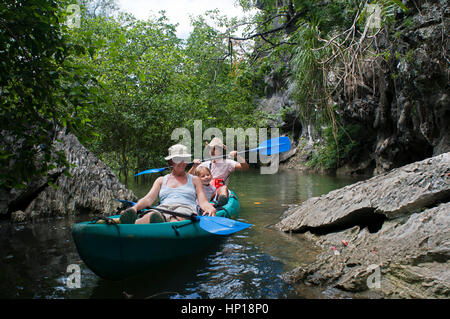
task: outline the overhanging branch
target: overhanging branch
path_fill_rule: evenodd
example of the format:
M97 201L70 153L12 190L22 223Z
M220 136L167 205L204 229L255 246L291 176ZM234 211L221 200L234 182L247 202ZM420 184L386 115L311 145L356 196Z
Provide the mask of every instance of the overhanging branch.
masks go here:
M265 38L267 35L278 32L284 30L285 30L293 24L295 24L298 20L304 13L303 11L300 11L290 18L290 19L280 26L267 31L259 32L246 37L241 37L229 36L227 37L228 39L244 41L246 40L250 40L257 37L261 37L263 40L267 41L267 38Z

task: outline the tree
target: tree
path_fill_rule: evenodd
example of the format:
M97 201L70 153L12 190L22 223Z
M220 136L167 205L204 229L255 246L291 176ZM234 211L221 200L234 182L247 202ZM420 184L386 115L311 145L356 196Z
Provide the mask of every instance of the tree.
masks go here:
M372 69L381 54L374 43L378 32L371 32L366 23L369 17L369 1L361 0L336 0L332 1L296 0L275 1L271 0L240 0L241 5L247 9L255 5L261 11L251 19L239 23L248 25L246 35L238 37L232 34L224 35L231 39L245 41L254 40L254 72L260 79L269 74L278 74L280 79L285 79L281 90L288 90L290 96L298 107L298 115L304 125L312 125L317 127L328 126L332 129L322 132L328 145L332 142L331 135L334 139L335 145L327 146L336 165L342 164L342 154L349 154L348 145L354 146L358 145L351 136L353 123L345 123L339 114L336 101L355 99L361 91L367 90L375 92L374 83L364 83L364 73L367 68ZM398 11L405 11L407 7L399 0L370 0L370 5L378 7L382 24L386 26L393 21ZM342 138L342 132L347 135L348 139ZM347 145L338 145L343 142Z
M73 57L85 49L68 43L64 30L65 15L64 10L70 1L33 0L27 1L11 1L3 1L0 5L0 111L2 139L0 153L0 187L24 187L35 175L43 175L56 166L69 166L63 154L55 152L53 146L58 126L64 126L70 130L80 126L86 119L86 109L91 93L89 83L92 79L84 71L73 64Z
M119 7L116 0L79 0L80 4L84 7L85 11L85 14L91 17L105 16L106 17L110 16L118 11Z
M222 58L228 50L227 44L217 37L218 31L206 23L204 18L199 17L193 21L194 30L185 44L175 36L175 26L168 23L165 15L163 11L157 17L153 17L146 21L140 21L127 14L120 14L115 17L100 17L87 16L82 22L82 27L74 32L72 38L78 45L93 48L91 52L80 57L78 63L91 71L98 81L103 101L91 109L91 120L79 134L86 136L87 145L101 158L122 174L126 181L130 171L140 171L150 167L165 165L163 158L170 145L174 143L170 138L173 130L180 127L193 129L194 120L203 120L204 127L217 127L223 129L232 126L248 126L252 123L251 114L253 110L252 97L247 76L242 70L245 62L229 58Z

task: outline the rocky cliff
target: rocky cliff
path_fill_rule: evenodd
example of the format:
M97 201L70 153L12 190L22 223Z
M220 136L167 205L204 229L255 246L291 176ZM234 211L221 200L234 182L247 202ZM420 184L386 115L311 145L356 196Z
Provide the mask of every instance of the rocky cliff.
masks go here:
M350 99L341 96L337 100L340 113L346 123L359 123L367 130L373 132L372 153L365 156L365 161L369 158L373 159L375 168L374 173L378 174L409 163L450 151L450 110L449 87L449 44L447 33L450 27L448 0L433 1L407 1L408 12L396 15L397 21L390 30L384 29L379 35L374 48L384 57L372 65L374 69L366 68L364 76L364 84L372 89L357 88Z
M426 298L450 298L450 152L405 166L329 193L320 197L312 198L285 213L284 217L277 225L281 231L306 233L308 237L324 249L313 264L301 266L285 276L290 283L303 283L319 285L329 285L346 291L359 292L374 289L383 297Z
M84 147L72 133L67 134L63 131L59 131L55 144L56 151L62 150L71 166L69 170L70 176L65 175L62 168L55 169L49 172L47 176L35 179L24 189L14 189L10 190L0 189L0 215L9 218L14 221L22 221L40 217L74 215L86 213L95 214L106 214L116 211L117 207L122 206L113 198L135 200L136 196L123 185L109 168ZM48 184L50 177L53 182L52 187Z
M366 55L358 66L362 72L353 88L342 85L336 89L333 99L337 113L341 119L343 127L356 124L361 127L361 132L366 132L368 137L361 142L358 150L352 152L352 159L339 172L345 174L379 174L400 166L450 151L450 144L449 53L450 45L448 35L450 24L448 0L403 1L409 11L396 14L396 22L380 31L371 48L372 56ZM274 119L272 124L278 124L284 132L309 141L312 137L315 143L323 143L317 135L321 127L307 127L311 124L304 118L298 116L299 107L291 97L289 86L289 60L284 68L285 74L279 74L275 70L267 75L265 79L266 91L270 93L259 102L260 109L269 113ZM286 167L304 169L301 150L296 154L300 159L289 162Z

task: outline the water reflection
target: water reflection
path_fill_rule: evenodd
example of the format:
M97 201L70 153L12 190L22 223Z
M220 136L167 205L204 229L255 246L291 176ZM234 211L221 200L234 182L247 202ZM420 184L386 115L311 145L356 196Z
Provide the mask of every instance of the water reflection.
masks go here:
M65 285L58 274L65 273L68 264L82 262L74 249L70 233L73 221L62 219L53 219L33 223L12 225L3 221L0 231L1 252L0 257L0 281L2 285L0 292L0 298L52 298L63 297L65 293Z

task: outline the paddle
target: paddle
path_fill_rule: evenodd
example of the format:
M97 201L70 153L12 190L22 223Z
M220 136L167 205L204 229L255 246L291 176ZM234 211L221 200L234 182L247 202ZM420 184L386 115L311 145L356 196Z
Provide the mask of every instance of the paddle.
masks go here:
M257 148L241 151L236 154L242 154L248 152L255 152L260 151L264 155L268 155L268 156L284 152L289 151L291 147L289 137L285 136L281 137L275 138L262 142ZM165 170L171 168L170 167L156 168L146 170L136 174L135 176L146 174L161 172ZM222 158L226 158L227 154L219 156L210 158L202 160L202 162ZM187 164L193 164L192 162Z
M158 210L158 211L176 216L186 218L199 223L200 228L208 232L219 235L229 235L247 228L253 225L250 224L230 219L222 217L214 216L199 216L195 214L190 214L172 211L156 207L154 207L147 210ZM131 201L114 199L120 202L134 205L135 203Z
M149 209L152 210L157 210L161 212L169 214L180 217L187 218L193 221L198 221L200 228L210 233L221 235L229 235L247 228L253 225L223 217L213 216L199 216L195 214L190 214L172 211L156 207Z

